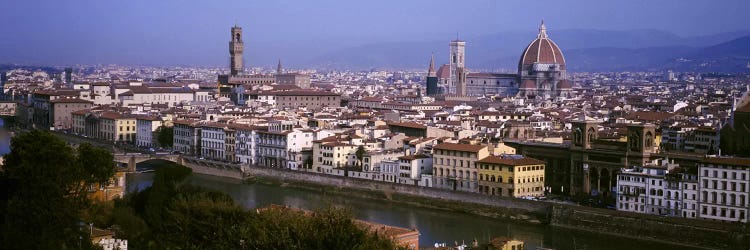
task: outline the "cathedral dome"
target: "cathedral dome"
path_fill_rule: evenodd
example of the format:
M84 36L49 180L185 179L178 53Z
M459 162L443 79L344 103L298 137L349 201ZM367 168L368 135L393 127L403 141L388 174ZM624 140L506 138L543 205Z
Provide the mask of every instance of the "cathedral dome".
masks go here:
M528 70L535 66L533 64L542 64L536 67L548 67L553 64L557 64L558 70L565 70L565 60L560 49L548 36L546 32L546 27L542 21L537 38L530 43L523 52L519 62L519 70ZM537 70L546 71L550 69L534 69Z

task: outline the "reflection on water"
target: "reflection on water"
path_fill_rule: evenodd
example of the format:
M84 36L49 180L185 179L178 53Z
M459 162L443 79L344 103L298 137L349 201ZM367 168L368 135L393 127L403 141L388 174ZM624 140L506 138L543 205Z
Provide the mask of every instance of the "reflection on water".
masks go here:
M420 246L432 246L437 242L443 242L453 246L454 242L470 244L475 238L480 242L488 242L492 239L501 236L524 241L527 249L535 249L540 246L557 249L575 249L574 242L578 248L597 249L687 249L682 247L591 234L541 226L524 225L467 214L429 209L350 197L342 197L313 191L255 184L243 184L238 180L195 174L188 178L188 183L227 193L243 206L249 208L261 207L272 204L280 204L303 209L316 209L330 205L348 207L358 219L408 228L417 228L420 232ZM128 179L128 190L141 189L151 184L153 173L129 174Z

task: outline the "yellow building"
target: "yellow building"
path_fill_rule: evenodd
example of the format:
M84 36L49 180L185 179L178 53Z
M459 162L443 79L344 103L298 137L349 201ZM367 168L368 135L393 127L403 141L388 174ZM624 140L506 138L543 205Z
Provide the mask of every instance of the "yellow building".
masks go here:
M495 156L488 156L476 162L479 167L479 192L488 195L510 197L538 197L544 195L544 187L545 167L544 162L536 159L526 157L522 158L515 158Z
M126 172L118 170L108 183L89 186L89 192L88 196L91 200L98 201L108 201L123 197L126 186Z
M526 249L524 245L524 242L519 240L506 238L504 237L499 237L491 240L490 245L494 248L492 249L505 250L522 250Z
M80 110L71 113L73 124L73 129L74 133L85 136L109 141L122 142L134 142L136 138L136 117L132 115L113 111L87 110Z
M478 192L478 169L476 163L479 159L483 159L489 155L489 151L487 146L481 145L442 143L433 147L433 152L434 156L433 163L433 167L434 187L453 190L457 190L471 192Z

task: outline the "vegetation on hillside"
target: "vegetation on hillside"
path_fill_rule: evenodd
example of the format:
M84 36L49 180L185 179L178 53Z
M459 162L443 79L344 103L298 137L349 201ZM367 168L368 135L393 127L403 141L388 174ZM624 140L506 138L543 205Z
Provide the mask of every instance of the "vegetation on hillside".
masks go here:
M82 226L92 223L98 227L114 229L117 238L127 239L131 249L396 249L394 243L384 236L371 233L357 225L346 210L330 208L308 213L288 209L246 210L226 194L185 184L184 179L192 173L189 168L171 163L156 169L152 186L113 202L98 203L88 200L89 187L108 181L115 174L112 154L103 149L84 144L75 149L48 132L32 131L13 138L10 153L6 155L0 178L0 213L1 244L3 249L87 249L94 248L89 239L88 230L82 230Z
M226 194L184 184L182 180L190 173L190 169L174 164L170 164L157 169L152 186L140 192L129 195L115 204L110 223L118 226L118 234L130 240L130 245L135 248L180 249L395 249L393 242L382 236L372 234L356 225L346 210L331 208L308 214L297 211L281 209L270 209L259 212L255 210L246 210L237 204Z
M105 150L84 143L75 149L50 133L42 131L32 131L15 136L10 143L11 151L5 156L0 177L0 185L3 191L0 198L0 229L2 233L0 239L4 249L46 249L89 248L91 244L86 234L80 230L80 217L85 208L91 207L91 202L88 198L88 189L108 181L115 171L112 155Z

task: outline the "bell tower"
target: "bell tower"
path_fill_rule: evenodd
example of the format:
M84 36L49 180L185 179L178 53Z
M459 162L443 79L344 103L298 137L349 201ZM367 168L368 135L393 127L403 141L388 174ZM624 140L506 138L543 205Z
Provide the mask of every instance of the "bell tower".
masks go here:
M234 76L240 74L243 70L243 60L244 44L242 38L242 28L236 25L231 28L231 39L229 43L230 61L230 74Z
M461 40L456 39L449 43L450 49L450 59L449 63L450 67L450 93L462 96L466 94L466 88L465 75L466 71L465 66L465 50L466 42Z
M584 119L572 122L573 138L573 146L577 148L584 149L591 149L594 141L598 139L598 129L600 121L592 120L588 120Z
M643 124L632 124L627 126L628 132L627 138L628 148L628 152L632 154L639 154L646 155L654 152L655 145L655 125L647 123Z

